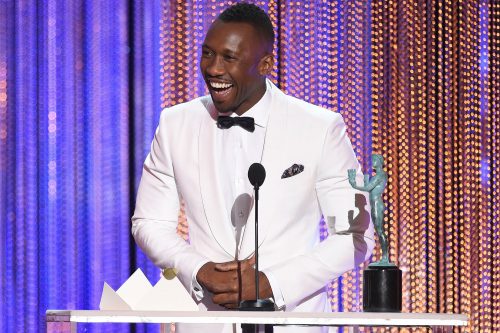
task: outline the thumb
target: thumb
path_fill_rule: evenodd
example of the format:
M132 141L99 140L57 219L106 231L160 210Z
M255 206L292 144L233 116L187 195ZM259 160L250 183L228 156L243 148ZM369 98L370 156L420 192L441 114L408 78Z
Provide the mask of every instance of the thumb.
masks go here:
M251 268L253 269L256 261L255 259L255 255L252 255L251 257L242 261L242 269L246 269Z
M215 270L218 271L222 272L226 272L239 269L238 268L238 262L236 261L230 261L232 262L219 263L215 265Z

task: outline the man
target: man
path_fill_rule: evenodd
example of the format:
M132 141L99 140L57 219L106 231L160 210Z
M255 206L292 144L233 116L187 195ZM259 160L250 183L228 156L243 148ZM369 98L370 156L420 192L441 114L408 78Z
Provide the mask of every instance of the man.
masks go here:
M266 179L260 190L259 211L260 298L273 298L277 310L292 311L329 311L330 307L324 287L330 281L368 258L373 248L373 229L369 219L354 218L353 211L367 211L356 199L365 197L351 188L347 179L347 169L356 169L361 180L362 176L340 115L285 95L266 78L273 68L274 60L272 54L274 34L268 15L252 4L237 4L225 10L212 24L203 43L200 67L210 95L164 110L148 157L145 162L134 215L132 231L137 243L158 267L176 269L180 280L198 303L201 310L237 309L240 300L255 299L254 270L254 220L252 187L247 178L248 166L259 161L266 169ZM180 197L184 200L189 229L189 243L177 236L176 229ZM320 243L319 223L322 213L328 221L329 237ZM198 331L233 332L231 325L211 327L200 325ZM322 328L289 328L306 332L318 331ZM254 119L227 119L242 116Z

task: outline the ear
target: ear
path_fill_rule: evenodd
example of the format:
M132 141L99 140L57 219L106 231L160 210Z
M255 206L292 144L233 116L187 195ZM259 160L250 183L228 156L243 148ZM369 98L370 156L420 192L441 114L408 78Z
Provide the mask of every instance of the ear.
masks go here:
M264 76L270 74L273 68L274 64L274 56L271 54L267 54L263 57L262 57L259 63L259 74Z

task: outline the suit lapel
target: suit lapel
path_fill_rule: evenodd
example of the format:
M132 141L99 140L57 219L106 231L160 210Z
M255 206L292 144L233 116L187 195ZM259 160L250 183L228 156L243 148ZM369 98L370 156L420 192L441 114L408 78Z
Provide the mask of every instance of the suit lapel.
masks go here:
M225 206L223 200L222 192L219 185L219 173L215 156L215 150L216 112L210 102L205 103L205 106L209 111L202 121L198 140L199 168L199 178L202 200L206 219L213 236L223 250L233 258L235 254L236 242L231 227L231 223L228 219Z
M281 180L281 175L283 171L283 158L287 150L286 138L288 103L285 95L276 86L272 85L273 93L272 98L271 109L267 126L265 139L262 157L260 162L266 170L266 178L262 186L259 191L259 247L266 238L268 226L274 221L270 221L273 215L272 212L277 209L272 202L277 183ZM243 259L248 257L254 252L255 248L254 236L255 232L255 212L253 207L243 234L241 244L239 251L239 259Z

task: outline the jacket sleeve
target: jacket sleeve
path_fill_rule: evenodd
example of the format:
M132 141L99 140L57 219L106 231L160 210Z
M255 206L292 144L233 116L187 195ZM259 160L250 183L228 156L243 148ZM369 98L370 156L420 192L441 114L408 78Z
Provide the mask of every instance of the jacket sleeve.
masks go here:
M183 239L177 233L178 216L180 204L171 157L166 122L167 110L162 113L159 125L151 146L151 151L145 161L138 191L135 210L132 220L132 233L137 244L152 261L157 266L161 268L176 268L178 272L178 277L187 290L194 296L197 292L193 285L193 276L202 264L208 261L205 257L196 251Z
M337 114L327 130L318 167L315 187L318 201L330 235L323 241L318 244L309 252L273 266L268 269L271 273L279 288L284 300L287 312L291 310L299 303L323 288L331 280L356 267L369 258L374 248L373 229L369 212L369 203L365 193L355 190L348 184L347 169L357 169L357 183L363 182L363 176L359 165L346 132L346 128L341 116Z

